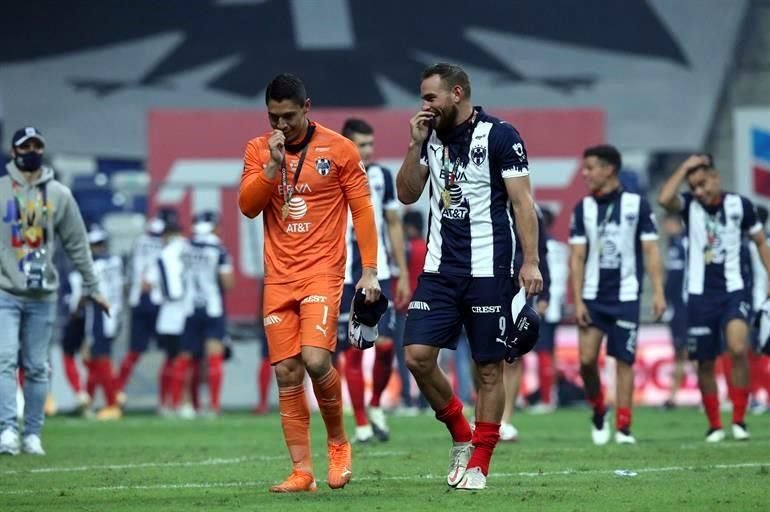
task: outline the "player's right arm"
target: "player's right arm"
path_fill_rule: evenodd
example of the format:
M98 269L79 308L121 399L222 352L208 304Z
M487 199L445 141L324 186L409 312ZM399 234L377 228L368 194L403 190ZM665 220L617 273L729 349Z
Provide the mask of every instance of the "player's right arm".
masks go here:
M411 138L405 158L397 175L396 184L398 199L405 204L414 204L421 196L428 178L428 172L427 159L423 153L423 147L429 133L430 120L435 116L432 112L420 111L410 119L410 128Z
M582 201L575 207L570 225L570 235L569 239L570 251L569 264L571 281L573 293L573 301L575 305L575 315L578 325L582 327L587 327L591 321L590 315L582 297L585 269L585 264L587 249L587 240L582 215Z
M279 130L274 130L267 143L270 154L270 160L265 164L261 158L257 140L247 142L244 158L244 163L239 194L239 207L243 214L250 218L254 218L261 213L264 209L269 204L284 155L285 135Z
M661 188L658 197L658 204L669 212L678 212L682 211L683 205L678 193L681 183L685 180L688 170L696 166L710 163L709 158L705 155L692 155L682 163L666 181Z

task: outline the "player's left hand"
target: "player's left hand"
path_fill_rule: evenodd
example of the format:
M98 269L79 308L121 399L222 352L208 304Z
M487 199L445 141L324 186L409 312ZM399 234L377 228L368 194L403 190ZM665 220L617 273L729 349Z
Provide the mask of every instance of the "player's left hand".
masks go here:
M84 298L89 300L95 304L99 309L109 317L110 317L110 305L106 299L102 295L98 293Z
M528 298L529 297L536 295L542 291L543 283L543 279L538 266L532 263L523 262L519 275L519 283L520 287L524 287L526 290Z
M379 282L377 278L377 273L376 269L368 268L364 268L362 274L361 278L356 285L356 290L363 289L365 290L366 299L365 302L372 303L378 300L381 293Z
M663 293L656 293L653 297L653 313L656 320L660 320L665 313L667 309L667 304Z
M397 281L395 292L394 301L394 305L397 309L401 309L408 304L411 298L411 293L409 281L408 276L404 275L400 275Z

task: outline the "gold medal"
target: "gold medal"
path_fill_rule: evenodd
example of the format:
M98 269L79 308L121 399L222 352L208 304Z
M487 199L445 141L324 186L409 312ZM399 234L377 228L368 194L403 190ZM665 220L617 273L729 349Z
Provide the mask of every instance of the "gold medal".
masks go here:
M451 200L449 189L445 189L441 191L441 196L444 208L448 208L450 203L450 198Z
M289 214L289 207L288 203L284 203L282 206L281 210L282 220L286 220Z
M709 246L704 252L704 258L705 262L707 265L712 263L713 257L712 250Z

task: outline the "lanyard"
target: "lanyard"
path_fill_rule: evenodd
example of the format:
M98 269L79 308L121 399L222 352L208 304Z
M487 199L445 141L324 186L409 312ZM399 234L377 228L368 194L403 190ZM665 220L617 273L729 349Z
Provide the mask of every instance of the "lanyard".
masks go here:
M455 161L453 167L451 164L451 160L449 154L449 147L445 145L442 157L442 168L444 171L444 189L447 190L455 183L458 169L461 162L459 156Z
M717 238L718 233L719 219L719 212L713 215L706 212L706 221L705 225L707 234L707 243L709 246L713 246Z
M297 168L294 174L292 187L288 188L288 173L285 154L281 164L281 183L283 188L284 208L288 207L288 205L293 195L297 185L302 169L309 146L308 142L301 152Z
M611 202L605 211L604 217L598 227L599 235L601 237L603 237L605 232L606 226L612 216L614 209L614 202Z

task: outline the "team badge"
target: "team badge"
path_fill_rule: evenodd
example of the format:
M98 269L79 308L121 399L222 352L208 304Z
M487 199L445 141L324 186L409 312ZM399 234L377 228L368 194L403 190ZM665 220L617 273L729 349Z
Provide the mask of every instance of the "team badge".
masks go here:
M315 167L317 172L322 176L327 176L331 169L331 161L326 158L318 158L315 163Z
M480 166L485 162L487 155L487 151L485 147L481 146L476 146L471 149L471 157L475 165Z

